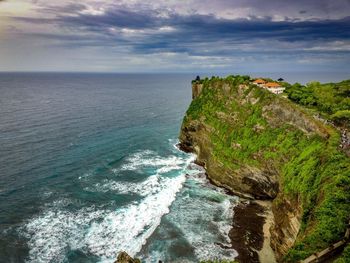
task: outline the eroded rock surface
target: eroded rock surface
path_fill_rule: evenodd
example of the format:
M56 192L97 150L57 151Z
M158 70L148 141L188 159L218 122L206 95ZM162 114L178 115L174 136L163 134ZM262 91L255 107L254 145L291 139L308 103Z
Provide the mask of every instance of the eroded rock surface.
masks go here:
M138 259L135 259L128 255L126 252L122 251L123 252L120 252L117 258L117 260L113 263L140 263L142 262Z

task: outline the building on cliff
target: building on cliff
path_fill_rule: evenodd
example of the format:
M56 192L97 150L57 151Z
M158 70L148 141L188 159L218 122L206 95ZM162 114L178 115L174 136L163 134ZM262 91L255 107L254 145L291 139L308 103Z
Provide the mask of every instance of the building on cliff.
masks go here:
M254 80L252 83L260 87L264 87L262 86L267 83L264 79L259 78L259 79Z
M253 84L265 89L266 89L271 92L275 94L279 94L284 92L283 91L286 89L280 84L275 82L268 82L265 80L260 78L258 79L257 79L252 82Z
M286 89L278 83L274 82L269 82L263 85L265 86L262 86L271 92L275 94L279 94L284 92L283 91Z

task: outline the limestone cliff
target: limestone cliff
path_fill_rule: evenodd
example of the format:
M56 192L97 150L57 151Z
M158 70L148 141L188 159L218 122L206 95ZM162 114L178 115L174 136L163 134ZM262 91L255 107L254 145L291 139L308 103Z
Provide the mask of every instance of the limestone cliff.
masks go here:
M339 134L333 129L315 119L305 110L281 96L277 96L250 84L249 77L231 76L225 79L215 78L194 82L191 87L193 100L184 119L180 135L180 147L185 151L197 153L197 162L205 167L209 178L216 184L225 188L237 195L251 199L273 200L272 210L276 223L271 228L271 247L275 250L277 261L296 261L302 259L340 237L345 228L350 206L346 200L349 200L349 159L337 150ZM334 194L338 196L335 204ZM327 225L332 222L334 227Z

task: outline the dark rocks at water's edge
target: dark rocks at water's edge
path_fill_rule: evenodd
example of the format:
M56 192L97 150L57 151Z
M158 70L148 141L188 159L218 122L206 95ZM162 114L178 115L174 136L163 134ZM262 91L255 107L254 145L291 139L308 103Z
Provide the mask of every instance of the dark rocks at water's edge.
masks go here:
M191 148L191 146L186 144L187 143L178 143L176 146L178 149L186 153L192 153L193 151Z
M260 263L258 251L263 248L264 238L263 226L265 221L265 219L263 215L265 208L254 202L242 202L234 208L234 215L232 227L229 233L230 240L233 248L237 251L238 255L235 259L239 262L247 262Z
M141 263L141 261L139 259L135 258L135 259L128 255L126 252L122 251L123 252L120 252L118 256L116 261L113 263Z
M224 248L228 248L236 250L238 254L234 262L254 263L265 262L276 262L275 257L272 250L266 241L266 236L271 236L268 232L270 227L272 226L271 221L271 216L268 212L271 208L271 201L259 201L244 198L244 196L240 196L240 200L234 208L234 215L230 230L228 234L230 241L230 246L221 246ZM201 173L197 176L208 178L209 183L218 187L222 187L210 178L206 172L205 167L205 163L197 159L192 163L203 168L203 173ZM182 143L180 143L176 146L183 151L189 153L193 152ZM222 188L227 194L237 196L237 194L233 193L226 188Z

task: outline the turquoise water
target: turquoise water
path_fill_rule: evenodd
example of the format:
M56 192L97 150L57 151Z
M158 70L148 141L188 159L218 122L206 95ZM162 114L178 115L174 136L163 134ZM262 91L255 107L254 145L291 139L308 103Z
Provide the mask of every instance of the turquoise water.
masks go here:
M229 242L227 235L232 218L232 208L236 200L207 182L200 167L192 164L194 156L180 152L175 146L182 119L191 99L190 82L194 75L73 74L43 74L5 73L0 76L0 262L113 262L121 249L148 262L184 260L196 262L201 259L232 258L237 254L234 250L220 248Z

